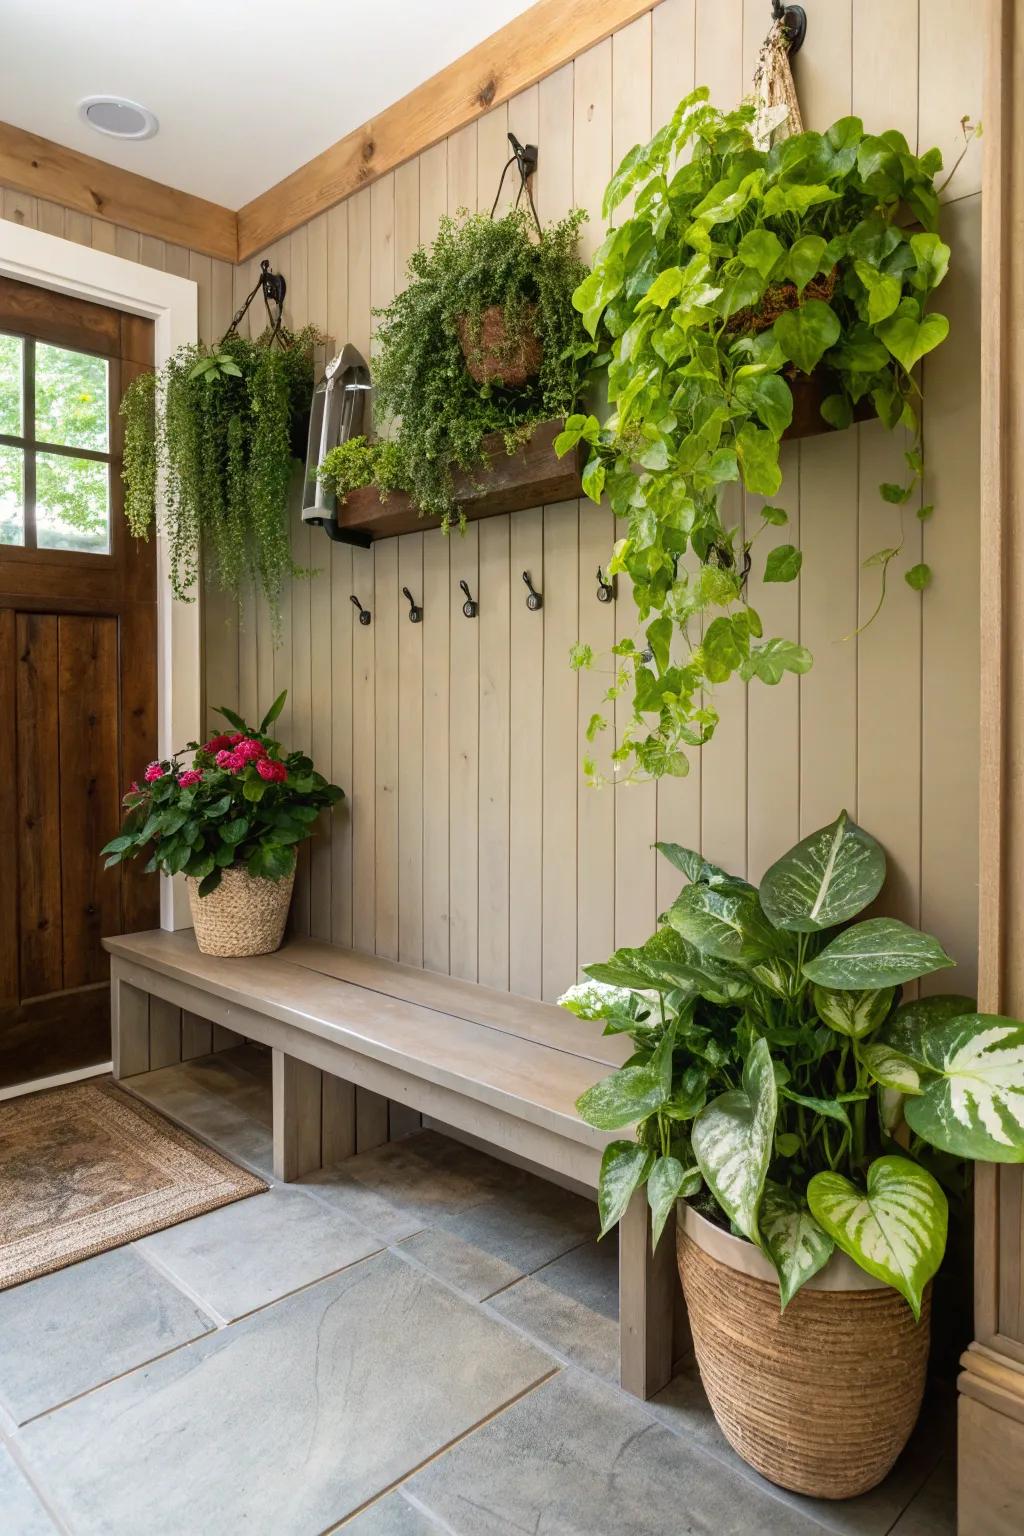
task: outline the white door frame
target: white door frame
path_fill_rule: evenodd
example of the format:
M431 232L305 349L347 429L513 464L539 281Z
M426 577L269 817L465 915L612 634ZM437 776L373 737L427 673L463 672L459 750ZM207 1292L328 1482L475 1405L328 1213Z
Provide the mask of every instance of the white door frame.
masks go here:
M0 275L150 318L154 323L154 359L157 370L183 344L196 342L199 333L196 282L5 220L0 219ZM199 736L201 707L201 651L199 602L188 604L174 601L170 585L167 540L158 526L157 549L158 752L164 758L182 744ZM166 929L191 926L184 882L161 877L161 926Z

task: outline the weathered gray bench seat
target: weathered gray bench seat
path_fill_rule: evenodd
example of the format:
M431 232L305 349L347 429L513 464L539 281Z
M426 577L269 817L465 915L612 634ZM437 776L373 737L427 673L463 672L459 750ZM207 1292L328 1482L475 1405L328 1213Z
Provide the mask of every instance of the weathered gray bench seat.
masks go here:
M105 940L111 963L114 1076L123 1080L150 1070L150 1003L153 998L272 1048L274 1172L282 1180L294 1179L388 1139L388 1102L394 1119L420 1113L594 1191L604 1148L612 1137L585 1125L573 1108L580 1093L624 1060L630 1045L623 1037L603 1038L598 1027L555 1007L311 940L292 940L276 954L248 959L223 959L199 954L191 932L152 931ZM637 1197L620 1227L621 1384L636 1395L648 1396L666 1384L672 1363L672 1320L675 1290L670 1241L651 1259L646 1201Z

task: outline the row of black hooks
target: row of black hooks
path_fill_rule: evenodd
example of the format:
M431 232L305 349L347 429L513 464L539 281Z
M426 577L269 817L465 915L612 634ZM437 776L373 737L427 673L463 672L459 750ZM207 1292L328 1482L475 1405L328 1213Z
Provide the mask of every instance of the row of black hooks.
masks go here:
M606 577L599 565L597 572L597 601L606 604L616 600L617 593L616 577ZM529 571L523 571L522 578L527 589L526 606L531 611L539 611L543 605L543 594L535 589ZM466 618L475 619L479 613L479 603L473 597L468 583L461 578L459 586L465 597L462 610ZM402 592L409 604L408 620L416 624L422 622L424 613L422 605L417 604L408 586L403 586ZM357 610L360 624L367 626L372 622L371 612L364 607L357 595L352 595L350 600Z

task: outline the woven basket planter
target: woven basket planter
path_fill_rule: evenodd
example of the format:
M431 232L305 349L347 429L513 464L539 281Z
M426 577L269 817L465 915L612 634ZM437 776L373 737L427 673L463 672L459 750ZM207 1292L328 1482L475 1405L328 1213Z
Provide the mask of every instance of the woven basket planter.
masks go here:
M200 898L196 879L186 878L197 945L202 953L219 956L248 957L269 953L278 949L282 943L294 882L294 872L279 881L253 877L241 866L223 869L220 885L211 893Z
M780 1314L778 1283L773 1269L753 1245L731 1236L682 1204L677 1209L677 1255L700 1374L719 1427L736 1453L773 1483L805 1495L834 1499L851 1498L876 1486L890 1471L915 1425L922 1401L929 1348L931 1287L926 1291L919 1325L900 1295L864 1273L845 1255L837 1253Z
M468 372L477 384L499 383L506 388L519 388L539 372L543 356L543 345L533 329L527 329L513 346L507 337L502 306L494 305L482 309L478 325L474 324L469 315L462 315L458 321L458 333ZM531 305L526 312L528 321L532 319L534 309Z

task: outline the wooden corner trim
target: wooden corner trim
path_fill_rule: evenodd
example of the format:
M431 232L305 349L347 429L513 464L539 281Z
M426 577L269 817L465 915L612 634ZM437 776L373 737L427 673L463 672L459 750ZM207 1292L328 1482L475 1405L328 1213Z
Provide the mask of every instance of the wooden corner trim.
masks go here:
M238 213L238 259L242 261L267 248L272 242L538 81L660 3L656 0L539 0L532 7L391 106L242 207Z
M232 210L57 144L9 124L0 122L0 182L26 194L54 201L84 214L127 226L134 230L234 264L238 259L237 216Z

